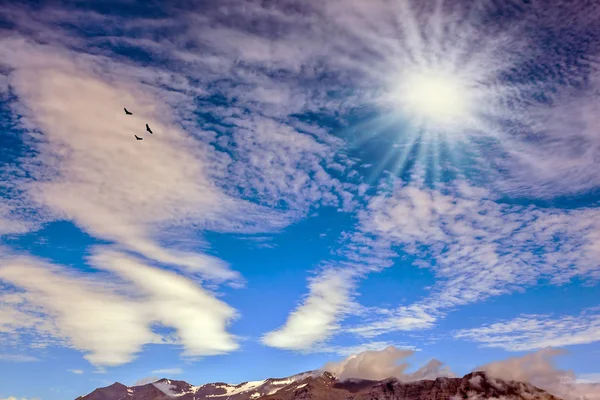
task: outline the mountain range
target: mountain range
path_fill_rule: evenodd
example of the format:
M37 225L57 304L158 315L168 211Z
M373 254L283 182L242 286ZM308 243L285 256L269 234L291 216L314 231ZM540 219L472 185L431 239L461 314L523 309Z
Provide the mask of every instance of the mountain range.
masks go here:
M402 382L392 378L379 381L359 379L339 380L332 373L320 371L310 371L285 378L246 382L235 385L219 382L195 386L183 381L164 379L142 385L130 387L117 382L107 387L99 388L88 394L77 398L76 400L169 400L173 399L184 400L322 400L479 400L489 399L512 400L561 400L556 397L528 383L513 381L506 381L490 377L483 372L472 372L460 378L441 377L434 380L424 380L409 382Z

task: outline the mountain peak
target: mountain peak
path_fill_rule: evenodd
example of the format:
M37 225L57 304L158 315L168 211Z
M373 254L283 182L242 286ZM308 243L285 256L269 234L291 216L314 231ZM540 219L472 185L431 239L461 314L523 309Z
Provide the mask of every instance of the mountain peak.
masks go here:
M221 382L210 383L199 386L193 386L186 382L164 378L149 384L133 387L129 387L117 382L110 386L98 389L88 395L80 397L76 400L167 400L175 397L179 400L313 400L370 400L374 399L399 400L415 400L464 399L481 400L491 398L502 398L506 400L561 400L554 396L528 383L502 380L488 377L484 372L478 371L470 373L460 378L440 378L410 382L402 382L395 378L390 378L378 381L362 379L351 379L340 381L330 372L316 370L281 378L271 378L259 381L248 381L234 385Z

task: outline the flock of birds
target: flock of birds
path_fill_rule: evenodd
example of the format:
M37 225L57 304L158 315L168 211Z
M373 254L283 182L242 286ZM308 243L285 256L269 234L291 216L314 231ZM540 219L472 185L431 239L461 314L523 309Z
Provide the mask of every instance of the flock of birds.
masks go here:
M153 134L153 132L150 128L148 124L146 122L146 131L150 133L151 134ZM133 115L133 113L129 111L125 108L124 107L125 114L128 115ZM143 140L143 138L138 136L134 134L136 140Z

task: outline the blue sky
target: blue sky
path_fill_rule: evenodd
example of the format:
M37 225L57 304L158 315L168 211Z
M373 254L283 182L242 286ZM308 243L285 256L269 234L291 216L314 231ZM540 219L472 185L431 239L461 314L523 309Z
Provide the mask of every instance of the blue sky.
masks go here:
M126 0L110 2L3 2L0 13L0 399L71 399L116 381L131 385L143 378L166 376L196 384L215 381L238 382L295 374L361 352L395 346L414 370L435 358L445 364L433 372L461 374L499 360L543 360L550 371L570 377L569 389L598 380L600 349L600 203L597 161L600 156L600 32L595 23L600 11L585 2L410 1L246 2L143 2ZM143 132L147 122L155 134Z

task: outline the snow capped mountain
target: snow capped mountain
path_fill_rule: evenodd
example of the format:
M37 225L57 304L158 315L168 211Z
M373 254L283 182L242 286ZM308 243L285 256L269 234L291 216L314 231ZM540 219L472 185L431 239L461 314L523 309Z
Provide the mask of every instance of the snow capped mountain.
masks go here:
M235 385L219 382L195 386L183 381L164 379L148 384L138 386L128 387L117 382L110 386L98 389L87 395L79 397L75 400L253 400L257 399L266 400L375 400L379 399L394 400L477 400L492 399L515 400L561 400L554 396L528 383L495 379L489 377L483 372L470 373L461 378L438 378L434 380L424 380L413 382L401 382L393 378L377 381L355 379L340 381L330 372L310 371L284 378L270 378L265 380L245 382Z
M248 400L275 394L280 390L296 382L318 376L323 373L319 371L310 371L283 378L270 378L265 380L244 382L235 385L222 382L210 383L199 386L193 386L186 382L164 378L149 384L129 387L117 382L110 386L103 388L99 388L87 395L78 397L77 400L159 400L175 398L182 400Z

